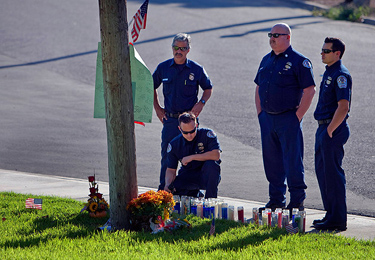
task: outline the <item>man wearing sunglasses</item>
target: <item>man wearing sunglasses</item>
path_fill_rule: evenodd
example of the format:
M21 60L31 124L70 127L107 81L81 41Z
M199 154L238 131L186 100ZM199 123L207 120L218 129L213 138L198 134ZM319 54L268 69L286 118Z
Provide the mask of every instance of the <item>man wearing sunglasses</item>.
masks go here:
M327 65L320 87L318 103L314 114L319 126L316 133L315 150L315 169L321 193L323 204L326 214L324 219L314 220L313 224L316 229L321 230L346 230L347 220L346 193L346 182L344 170L342 168L342 163L344 155L344 145L348 140L350 133L349 127L346 121L349 115L351 99L352 81L351 76L347 68L342 64L341 59L345 50L345 45L343 41L337 38L331 38L327 37L324 42L321 54L323 63Z
M178 128L181 133L170 142L167 149L168 155L168 166L165 177L165 185L164 190L180 195L197 196L200 189L206 189L205 198L217 198L218 189L218 185L220 181L220 155L221 149L215 133L211 129L203 128L199 128L194 114L190 112L181 114L178 119L179 124ZM177 176L176 175L179 161L181 166Z
M273 209L286 207L286 186L290 193L290 201L287 207L290 211L294 208L304 209L303 203L306 196L305 191L306 187L304 179L303 152L302 119L311 104L315 91L315 84L313 76L311 61L291 47L291 30L287 24L280 23L273 26L270 33L268 33L269 41L272 51L262 58L255 80L256 85L255 101L261 132L263 160L265 172L269 185L269 201L265 207Z
M167 166L167 147L169 142L180 133L178 127L178 116L185 111L191 111L194 115L198 117L206 103L210 98L212 91L212 84L207 74L202 66L191 60L187 59L187 55L190 50L190 35L183 33L179 33L173 38L172 46L173 58L160 63L153 74L154 88L154 109L159 120L163 123L161 149L161 165L159 190L163 190L165 185L165 173ZM164 107L160 106L157 89L162 83L163 86ZM204 91L200 99L198 99L198 93L199 87Z

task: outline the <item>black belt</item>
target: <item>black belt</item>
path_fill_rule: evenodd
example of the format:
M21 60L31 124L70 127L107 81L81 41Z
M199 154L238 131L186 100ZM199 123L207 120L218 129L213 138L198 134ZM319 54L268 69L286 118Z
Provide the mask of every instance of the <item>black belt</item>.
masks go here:
M175 113L177 114L173 113L169 113L167 112L164 114L168 117L174 118L178 118L181 113Z
M318 123L319 125L328 124L333 120L331 119L325 119L323 120L318 120Z
M278 112L270 112L266 111L266 113L274 115L277 115L285 113L296 109L297 108L292 108L290 109Z

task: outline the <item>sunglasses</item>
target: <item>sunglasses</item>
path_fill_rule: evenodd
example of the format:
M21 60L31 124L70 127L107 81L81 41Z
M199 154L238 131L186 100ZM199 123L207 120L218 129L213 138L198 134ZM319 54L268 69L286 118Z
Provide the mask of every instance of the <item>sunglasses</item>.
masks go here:
M172 47L175 51L179 50L183 51L187 51L188 49L188 47L182 47L176 46L172 46Z
M337 51L337 50L323 49L322 48L322 52L326 54L330 54L329 53Z
M193 134L196 130L196 126L193 130L189 131L184 131L181 129L179 130L183 133L182 134L188 135L186 134Z
M281 35L287 35L289 34L275 33L268 33L268 37L271 38L272 37L277 38Z

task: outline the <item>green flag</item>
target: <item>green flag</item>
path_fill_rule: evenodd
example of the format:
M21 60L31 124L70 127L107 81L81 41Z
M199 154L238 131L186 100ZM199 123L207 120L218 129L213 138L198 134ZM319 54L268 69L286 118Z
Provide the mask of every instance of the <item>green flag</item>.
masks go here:
M134 111L134 120L137 121L147 123L151 123L152 119L153 103L153 81L151 73L138 53L132 44L129 44L129 48L131 71L133 97ZM104 89L103 82L102 65L101 44L99 41L98 48L96 70L95 95L94 108L94 118L105 118L105 112Z

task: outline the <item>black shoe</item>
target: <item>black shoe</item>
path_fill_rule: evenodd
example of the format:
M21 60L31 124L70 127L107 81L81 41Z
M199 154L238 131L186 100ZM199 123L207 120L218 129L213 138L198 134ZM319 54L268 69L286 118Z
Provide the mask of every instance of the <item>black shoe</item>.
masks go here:
M285 208L288 209L289 209L289 215L290 219L292 219L293 213L293 209L296 208L300 211L304 211L305 207L304 209L304 205L302 201L300 204L295 204L289 203L287 207Z
M315 224L314 227L315 229L320 230L328 230L332 231L336 230L341 231L345 231L347 229L346 224L343 224L329 223L326 221L324 222Z
M305 207L304 209L304 205L302 201L300 204L297 204L289 203L287 207L285 208L288 209L291 211L295 208L298 208L300 212L301 211L304 211Z
M265 208L269 208L272 210L270 211L275 211L276 208L280 208L284 209L285 207L285 205L283 204L277 204L269 202L265 205L265 207L260 208L259 211L263 211Z
M317 219L312 222L313 226L319 223L322 223L326 221L327 219L326 215L325 217L321 219Z

